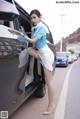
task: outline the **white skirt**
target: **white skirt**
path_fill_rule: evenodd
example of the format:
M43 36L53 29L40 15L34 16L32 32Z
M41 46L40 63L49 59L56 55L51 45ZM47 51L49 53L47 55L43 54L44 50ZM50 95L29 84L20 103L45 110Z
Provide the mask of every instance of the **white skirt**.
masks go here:
M41 60L41 64L47 69L51 71L53 71L54 66L53 68L54 62L54 55L50 48L46 45L45 47L39 49L38 52L39 55Z

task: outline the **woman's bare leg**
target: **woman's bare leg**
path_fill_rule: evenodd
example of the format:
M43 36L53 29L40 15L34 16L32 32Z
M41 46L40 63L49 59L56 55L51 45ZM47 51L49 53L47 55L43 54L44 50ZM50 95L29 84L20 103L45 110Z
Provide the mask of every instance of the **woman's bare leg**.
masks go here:
M52 76L52 72L45 68L44 67L44 71L46 82L48 89L48 96L49 102L47 110L42 114L49 114L54 111L55 106L54 103L54 89ZM32 48L28 48L27 50L28 54L34 57L35 58L40 59L40 58L36 50Z
M52 72L45 68L44 67L45 78L48 89L48 99L49 101L47 110L42 114L49 114L54 111L55 107L54 102L54 89L52 76Z

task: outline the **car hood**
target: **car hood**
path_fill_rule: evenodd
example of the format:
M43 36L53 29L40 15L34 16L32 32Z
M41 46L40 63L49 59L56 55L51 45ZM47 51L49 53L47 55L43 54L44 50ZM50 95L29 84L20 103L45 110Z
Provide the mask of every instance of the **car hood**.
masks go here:
M14 3L11 3L4 0L0 0L0 19L5 20L5 19L8 20L12 20L18 16L19 16L19 13Z
M61 60L67 60L67 57L56 57L56 59Z

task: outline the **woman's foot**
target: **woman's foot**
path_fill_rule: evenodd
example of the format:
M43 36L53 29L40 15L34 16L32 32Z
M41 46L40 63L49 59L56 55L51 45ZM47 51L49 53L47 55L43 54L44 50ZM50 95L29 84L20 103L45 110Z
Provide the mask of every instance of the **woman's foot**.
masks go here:
M55 110L55 105L52 105L48 106L47 110L44 112L43 111L43 115L48 115L54 112Z

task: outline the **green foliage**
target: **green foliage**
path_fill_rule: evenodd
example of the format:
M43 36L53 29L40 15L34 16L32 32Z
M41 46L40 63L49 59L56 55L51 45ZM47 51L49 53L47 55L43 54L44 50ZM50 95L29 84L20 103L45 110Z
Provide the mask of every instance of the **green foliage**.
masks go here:
M72 49L67 50L72 53L70 54L74 54L74 50Z

